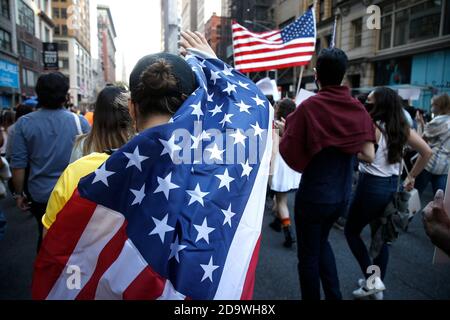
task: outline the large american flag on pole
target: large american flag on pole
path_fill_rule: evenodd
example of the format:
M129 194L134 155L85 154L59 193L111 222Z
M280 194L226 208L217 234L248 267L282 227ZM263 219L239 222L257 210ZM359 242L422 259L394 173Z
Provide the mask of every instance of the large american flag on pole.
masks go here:
M297 66L307 65L311 59L315 51L316 35L316 27L314 9L310 8L301 16L295 21L281 30L277 30L260 33L255 33L250 31L235 21L232 26L233 36L234 64L236 69L244 73L286 68Z
M92 174L82 179L70 200L66 204L49 230L35 264L33 283L33 299L251 299L260 238L272 143L270 131L273 119L273 109L265 97L249 79L218 59L205 58L192 54L186 59L196 74L198 88L185 102L168 124L146 130L116 152ZM80 277L79 286L74 286L73 279L78 273Z

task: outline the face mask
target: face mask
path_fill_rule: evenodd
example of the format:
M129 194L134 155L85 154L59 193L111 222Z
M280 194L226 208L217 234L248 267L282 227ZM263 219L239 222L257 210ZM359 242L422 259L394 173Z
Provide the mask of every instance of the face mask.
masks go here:
M366 102L364 105L366 109L369 113L374 109L374 105L375 104Z

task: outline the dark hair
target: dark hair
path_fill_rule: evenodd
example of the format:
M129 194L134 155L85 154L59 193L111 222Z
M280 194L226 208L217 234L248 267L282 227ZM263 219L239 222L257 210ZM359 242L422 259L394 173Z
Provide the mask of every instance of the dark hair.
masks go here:
M133 128L133 122L128 109L128 99L129 95L127 91L114 86L106 86L99 94L95 105L93 126L84 143L83 150L83 156L95 152L105 152L105 150L111 150L119 148L128 142L134 133ZM76 141L81 141L81 138Z
M289 98L285 98L276 103L276 107L277 105L276 112L276 120L281 120L281 118L282 118L286 119L289 114L293 112L296 108L295 102Z
M361 104L365 105L367 101L368 95L370 94L366 93L361 93L356 96L356 98Z
M154 114L167 114L172 115L177 112L183 103L184 99L183 95L189 96L195 90L196 86L195 76L192 70L185 60L178 56L166 53L160 53L142 58L135 67L130 77L131 100L137 104L140 114L144 117Z
M15 121L17 121L23 116L32 112L33 112L33 107L30 105L19 104L16 108Z
M377 87L374 91L374 95L375 101L373 110L371 112L372 117L375 122L379 121L383 122L385 126L384 130L380 128L387 137L388 157L388 162L392 164L400 162L403 156L403 151L408 139L410 129L404 114L402 101L399 95L392 89L385 87Z
M61 108L67 99L67 95L69 88L69 80L66 76L59 72L41 75L38 79L35 90L38 97L39 105L44 108L49 109L56 109Z
M4 110L2 113L1 122L1 126L6 129L13 124L14 124L15 120L15 112L11 110Z
M321 86L341 85L343 79L347 69L348 59L347 55L341 49L335 48L325 48L320 51L317 59L316 66L317 76Z

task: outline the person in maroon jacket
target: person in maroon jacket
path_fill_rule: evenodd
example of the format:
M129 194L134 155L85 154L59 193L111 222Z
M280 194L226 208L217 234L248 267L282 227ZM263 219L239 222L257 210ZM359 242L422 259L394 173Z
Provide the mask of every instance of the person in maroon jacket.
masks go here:
M295 111L289 115L285 122L277 122L275 127L284 132L280 145L280 152L286 163L293 169L303 174L295 202L295 218L298 241L298 267L302 297L305 300L320 299L320 285L321 281L326 300L342 299L334 255L328 240L328 235L333 224L347 209L351 191L353 165L357 155L360 161L372 162L374 158L375 129L371 117L359 101L351 97L349 88L341 85L348 63L348 58L342 50L335 48L321 50L316 63L316 80L319 90L318 94L302 102Z

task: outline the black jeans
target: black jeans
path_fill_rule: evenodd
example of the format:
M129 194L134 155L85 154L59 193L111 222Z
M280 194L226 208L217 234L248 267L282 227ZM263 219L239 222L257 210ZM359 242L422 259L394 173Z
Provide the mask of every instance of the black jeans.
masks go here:
M320 300L320 284L321 282L327 300L342 300L334 253L329 243L328 238L330 230L339 217L343 215L347 208L347 202L335 204L320 204L301 201L298 193L297 193L295 205L295 218L298 243L298 270L299 274L301 291L303 300Z
M36 220L38 228L38 235L37 250L39 253L40 246L41 246L43 230L42 218L45 213L47 205L47 203L39 203L32 200L31 202L31 206L30 211L32 213Z

